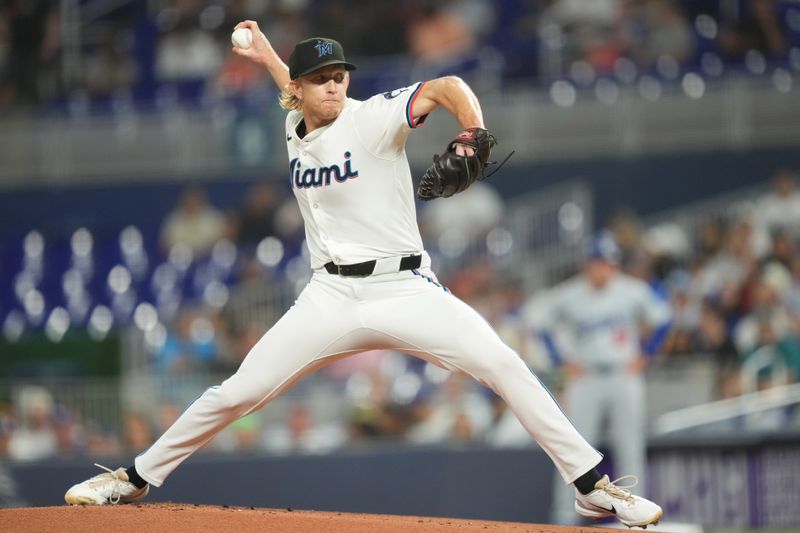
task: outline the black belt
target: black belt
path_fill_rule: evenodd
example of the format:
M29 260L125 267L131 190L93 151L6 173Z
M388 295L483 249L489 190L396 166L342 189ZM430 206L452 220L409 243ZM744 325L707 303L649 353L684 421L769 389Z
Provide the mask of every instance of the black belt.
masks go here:
M368 276L372 274L378 261L372 260L360 263L347 265L340 265L330 262L324 265L327 272L331 274L335 274L348 277L353 276ZM422 255L413 255L411 256L402 257L398 271L402 271L414 269L420 267L422 262Z

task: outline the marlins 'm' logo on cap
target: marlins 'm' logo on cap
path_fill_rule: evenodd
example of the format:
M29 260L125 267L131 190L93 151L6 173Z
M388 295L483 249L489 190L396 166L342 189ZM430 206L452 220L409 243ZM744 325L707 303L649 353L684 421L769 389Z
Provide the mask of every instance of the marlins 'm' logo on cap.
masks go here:
M317 51L319 58L323 57L327 55L333 55L333 43L330 41L326 41L321 39L316 42L314 47Z
M290 78L294 80L318 69L329 65L342 64L346 70L353 70L357 67L345 59L344 52L340 43L334 39L319 37L315 37L298 42L289 58L288 64L290 72Z

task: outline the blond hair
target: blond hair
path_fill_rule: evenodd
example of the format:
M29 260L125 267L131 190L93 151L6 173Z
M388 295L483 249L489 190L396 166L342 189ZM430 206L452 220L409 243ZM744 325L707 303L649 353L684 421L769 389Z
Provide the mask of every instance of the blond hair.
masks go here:
M279 103L282 108L287 110L302 111L302 103L298 97L289 89L288 83L282 90L279 99Z

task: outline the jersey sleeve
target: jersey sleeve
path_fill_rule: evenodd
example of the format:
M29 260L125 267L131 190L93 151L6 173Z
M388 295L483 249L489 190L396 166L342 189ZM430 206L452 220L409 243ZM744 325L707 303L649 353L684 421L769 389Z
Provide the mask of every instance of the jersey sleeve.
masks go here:
M414 120L413 115L414 102L425 82L421 82L413 85L376 95L363 102L354 113L356 131L363 145L376 155L384 157L394 157L402 151L409 133L425 121L427 114Z

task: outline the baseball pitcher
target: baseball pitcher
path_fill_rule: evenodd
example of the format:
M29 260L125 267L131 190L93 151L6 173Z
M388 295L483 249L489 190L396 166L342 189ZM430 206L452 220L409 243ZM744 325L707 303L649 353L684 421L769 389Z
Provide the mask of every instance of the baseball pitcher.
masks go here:
M537 378L528 369L516 353L506 346L479 314L450 293L438 281L423 246L416 220L414 191L405 149L407 137L438 107L450 112L463 128L425 174L416 196L429 200L458 193L482 176L495 139L485 128L479 101L463 80L450 76L418 83L359 101L346 97L351 73L357 67L346 60L341 44L329 38L313 38L299 42L285 65L255 22L245 21L236 26L252 30L253 42L249 48L234 48L235 52L264 66L282 92L279 103L288 111L285 128L290 182L304 219L313 277L288 312L255 344L234 375L203 393L151 447L135 458L134 465L107 472L71 487L64 497L69 504L97 504L127 502L145 497L151 485L158 487L188 457L236 419L261 408L310 373L335 360L369 349L386 348L405 352L455 372L466 373L498 393L554 462L565 483L575 483L576 510L583 515L597 518L614 514L627 526L645 526L660 520L662 508L615 485L595 470L602 456L579 434Z

